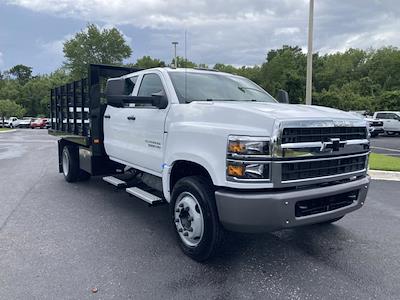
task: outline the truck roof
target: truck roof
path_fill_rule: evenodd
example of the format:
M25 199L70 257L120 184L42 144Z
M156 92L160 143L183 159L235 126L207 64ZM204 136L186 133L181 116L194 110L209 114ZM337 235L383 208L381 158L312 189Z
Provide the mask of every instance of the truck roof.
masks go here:
M177 72L181 73L188 72L193 73L212 74L216 74L224 76L224 75L231 76L240 77L240 75L233 74L219 71L214 69L198 68L183 68L163 67L157 67L155 68L144 69L136 72L134 72L120 77L130 77L132 73L133 74L135 74L148 73L152 71L169 72L167 73L173 72Z

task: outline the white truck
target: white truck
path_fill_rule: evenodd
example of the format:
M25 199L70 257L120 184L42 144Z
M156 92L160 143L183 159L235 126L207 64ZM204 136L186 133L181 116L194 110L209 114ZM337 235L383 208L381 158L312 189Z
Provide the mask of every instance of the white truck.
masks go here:
M379 111L374 113L373 118L375 119L379 119L383 121L384 132L389 135L392 135L397 133L400 134L400 112L396 111Z
M339 220L345 215L362 207L365 202L370 180L367 174L369 147L369 135L366 120L352 114L325 107L285 104L279 103L258 85L243 77L210 70L159 68L142 70L98 65L90 65L89 77L51 90L51 134L58 135L59 170L69 183L101 175L105 181L152 205L169 204L170 218L179 244L185 254L198 261L206 260L216 252L226 230L245 232L263 232L314 224L325 224ZM103 84L109 77L105 90Z

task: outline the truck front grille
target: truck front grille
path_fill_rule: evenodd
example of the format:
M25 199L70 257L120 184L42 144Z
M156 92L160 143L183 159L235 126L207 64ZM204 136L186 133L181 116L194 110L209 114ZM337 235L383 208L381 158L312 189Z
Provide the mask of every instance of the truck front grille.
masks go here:
M282 163L282 181L303 180L301 179L316 178L326 176L337 175L349 173L357 171L361 171L365 169L366 165L366 154L361 156L345 157L338 158L320 159L301 161L294 161Z
M298 201L295 205L295 217L302 217L316 214L331 211L348 206L352 204L357 201L359 190L354 190L356 191L352 191L340 194L327 197L319 198L308 200Z
M355 139L366 139L368 134L366 128L367 127L310 127L308 128L284 128L282 135L282 144L287 143L317 142L323 142L328 141L332 138L338 138L342 141L350 140Z

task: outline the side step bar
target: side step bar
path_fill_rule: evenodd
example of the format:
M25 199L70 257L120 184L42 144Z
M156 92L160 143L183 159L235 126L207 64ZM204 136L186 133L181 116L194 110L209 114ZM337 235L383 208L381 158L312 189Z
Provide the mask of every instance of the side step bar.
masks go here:
M103 180L108 183L113 185L118 188L123 188L127 186L127 183L124 181L112 176L105 176L107 177L103 177Z
M143 190L137 187L129 187L131 188L126 188L126 192L133 196L134 196L146 202L150 205L154 205L159 204L164 202L164 200L157 196Z

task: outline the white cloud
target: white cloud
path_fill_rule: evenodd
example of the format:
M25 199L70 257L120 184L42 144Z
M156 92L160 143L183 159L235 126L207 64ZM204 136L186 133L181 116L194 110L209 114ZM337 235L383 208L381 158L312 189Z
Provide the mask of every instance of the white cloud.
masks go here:
M4 63L3 57L3 53L1 51L0 54L0 67L2 67Z
M182 45L185 28L189 33L188 57L199 62L211 64L218 62L247 65L262 62L268 50L287 44L305 47L307 36L308 6L309 0L196 0L91 0L7 0L8 3L32 10L57 16L68 17L93 22L118 26L127 25L145 29L150 34L145 37L147 44L153 47L149 52L160 53L158 57L165 57L166 47L173 40L178 39ZM359 47L363 48L378 47L390 44L396 46L400 46L400 7L397 0L349 0L345 1L325 0L315 2L314 50L324 53L344 50L350 47ZM60 41L54 41L51 45L47 45L48 49L60 50ZM142 42L139 40L132 40L126 36L127 41L134 45ZM178 49L183 54L183 46Z

